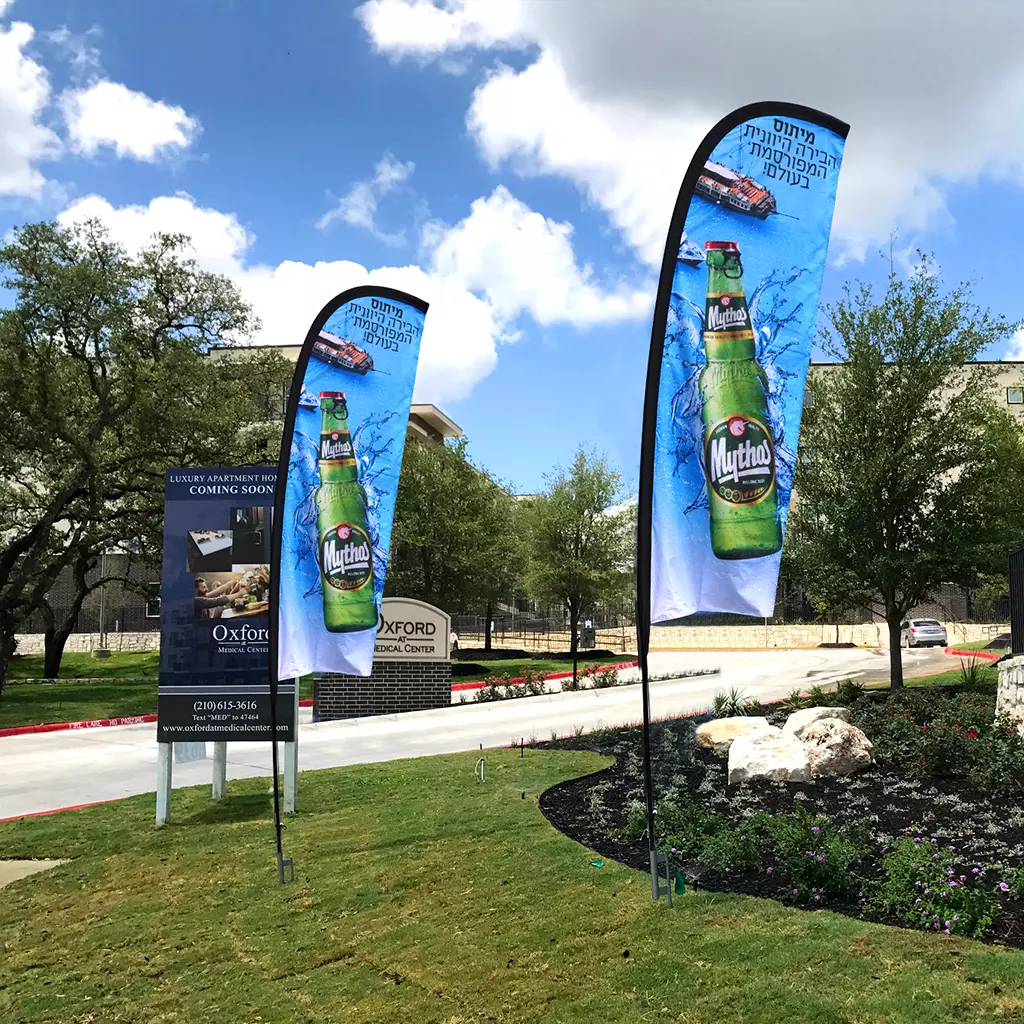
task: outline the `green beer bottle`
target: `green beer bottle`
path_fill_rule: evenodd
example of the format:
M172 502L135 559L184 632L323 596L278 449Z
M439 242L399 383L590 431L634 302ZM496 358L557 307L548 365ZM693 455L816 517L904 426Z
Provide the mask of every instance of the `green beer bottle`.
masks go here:
M767 408L768 379L755 358L755 340L742 282L742 265L738 244L728 241L705 242L708 277L704 339L706 363L699 376L704 434L704 457L710 519L710 534L713 553L720 559L732 560L764 557L780 550L783 542L777 512L776 461Z
M358 479L358 467L348 425L347 405L344 392L320 392L321 426L318 467L320 483L315 496L318 532L318 556L322 587L324 624L329 632L350 632L368 629L377 625L378 619L374 595L372 555L372 543L367 523L365 493Z

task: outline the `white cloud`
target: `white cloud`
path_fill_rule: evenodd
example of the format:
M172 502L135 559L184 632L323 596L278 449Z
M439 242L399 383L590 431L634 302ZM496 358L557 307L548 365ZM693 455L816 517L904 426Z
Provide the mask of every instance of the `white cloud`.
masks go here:
M474 200L469 216L450 230L434 222L426 229L424 242L431 255L431 265L436 275L462 288L483 293L500 316L509 321L526 311L542 326L562 321L582 326L648 315L653 301L653 290L630 288L623 284L608 292L595 283L590 267L578 267L571 242L572 226L547 219L529 208L499 185L489 197Z
M0 18L4 15L8 7L10 7L15 0L0 0Z
M1010 360L1024 361L1024 325L1017 328L1009 340L1006 353L1003 358Z
M44 38L56 47L65 60L70 64L73 76L76 81L93 81L101 76L101 57L99 49L92 43L92 39L99 37L100 31L95 26L83 33L72 32L66 25L44 34Z
M589 268L577 266L571 244L571 227L545 219L500 187L489 197L475 201L468 216L452 228L433 221L425 233L430 265L368 268L351 261L304 263L289 260L274 266L249 263L248 253L255 239L233 214L202 207L187 193L154 198L149 204L117 207L96 194L77 200L57 218L63 225L94 217L107 225L113 236L131 252L143 247L155 232L179 232L191 236L194 254L201 266L232 278L263 323L254 343L298 345L316 314L337 292L370 281L416 294L430 303L415 391L416 400L442 403L464 397L496 367L498 345L515 339L513 321L524 312L543 324L560 322L583 326L648 314L651 292L621 286L605 292L593 280Z
M415 167L414 163L397 161L391 153L386 153L376 165L373 178L358 182L337 203L333 208L321 216L316 223L318 228L325 229L336 221L340 220L352 226L364 228L388 244L399 244L404 241L404 232L391 233L383 232L377 227L375 220L379 199L392 192L412 174Z
M154 100L145 94L108 80L99 80L84 88L65 91L61 97L61 105L68 128L71 145L76 151L92 157L104 146L113 149L119 157L131 157L141 161L152 162L188 147L200 133L200 123L180 107Z
M951 184L976 181L982 175L1014 185L1024 183L1024 121L1012 114L1024 101L1024 54L1017 42L1024 27L1024 5L988 0L939 4L926 0L866 4L845 0L731 0L726 23L721 4L635 0L628 4L538 3L516 0L435 5L422 0L371 0L356 11L376 49L393 57L438 58L476 48L535 48L538 56L522 70L500 69L478 87L469 114L469 128L491 162L512 161L521 173L557 175L569 179L608 214L640 256L656 266L678 185L699 138L726 112L756 98L778 98L812 105L850 122L852 126L837 199L835 233L850 257L859 258L897 226L903 237L950 222L945 193Z
M231 276L262 321L262 329L253 342L267 344L299 344L315 316L327 301L344 289L373 281L421 296L431 304L424 334L415 392L415 400L441 403L461 398L494 369L497 361L497 344L506 339L503 323L489 303L463 288L413 266L369 269L350 261L319 262L312 265L288 260L273 267L248 263L247 253L254 239L234 215L201 207L187 194L154 198L148 205L116 207L97 195L81 198L58 217L63 225L95 216L106 224L114 237L130 251L137 251L156 232L182 232L191 236L194 254L202 267Z
M59 139L40 119L50 99L50 83L46 70L24 52L34 36L34 29L24 22L13 22L8 29L0 25L0 194L39 197L46 180L36 166L39 162L56 157L61 150ZM0 16L9 4L0 0Z
M378 50L396 57L410 55L427 58L451 51L472 47L488 48L505 44L523 44L527 39L522 33L518 5L490 0L476 0L439 7L427 0L370 0L357 9L356 14ZM457 64L452 70L462 70Z

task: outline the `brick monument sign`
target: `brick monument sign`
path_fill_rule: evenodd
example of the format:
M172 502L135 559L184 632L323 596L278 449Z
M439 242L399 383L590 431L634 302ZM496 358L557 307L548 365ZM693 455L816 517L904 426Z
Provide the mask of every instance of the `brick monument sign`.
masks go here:
M372 673L369 677L330 673L314 675L314 722L448 707L451 699L450 617L438 608L419 601L401 598L385 598L382 602Z

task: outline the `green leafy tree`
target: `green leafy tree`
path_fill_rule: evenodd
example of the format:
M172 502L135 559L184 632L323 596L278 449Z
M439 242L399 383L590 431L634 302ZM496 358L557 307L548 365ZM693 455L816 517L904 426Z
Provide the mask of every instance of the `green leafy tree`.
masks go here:
M228 279L201 270L184 254L189 240L180 235L159 235L135 257L127 254L97 221L65 228L46 223L23 226L0 251L0 273L14 300L0 315L0 528L0 690L18 626L32 610L49 607L45 597L62 570L70 566L77 590L68 619L47 630L60 648L88 588L86 575L105 545L128 539L153 558L160 552L164 469L173 466L246 465L267 461L280 441L279 401L293 368L279 353L238 348L227 358L210 358L212 350L234 346L257 326L248 307Z
M558 468L546 478L546 490L527 504L531 528L531 555L527 578L528 591L537 598L559 603L565 610L570 621L572 654L578 650L578 629L581 618L600 603L624 596L631 585L630 567L635 539L635 512L615 506L621 490L621 476L610 468L605 458L579 449L569 469Z
M1017 423L991 400L990 372L984 364L971 364L982 350L1006 337L1015 325L973 304L969 284L944 292L933 264L924 255L905 280L891 267L885 294L878 300L868 285L848 286L844 298L829 307L821 344L841 365L814 376L809 382L788 544L813 597L825 605L871 605L886 619L889 637L892 687L903 686L900 623L943 582L968 586L1003 561L1015 533L1014 518L1024 492L1024 447Z
M520 590L525 561L525 547L520 510L510 492L484 470L473 465L466 455L467 443L465 438L439 445L410 441L406 446L397 498L386 594L420 599L449 611L479 609L485 611L489 625L492 607L499 601L514 596Z

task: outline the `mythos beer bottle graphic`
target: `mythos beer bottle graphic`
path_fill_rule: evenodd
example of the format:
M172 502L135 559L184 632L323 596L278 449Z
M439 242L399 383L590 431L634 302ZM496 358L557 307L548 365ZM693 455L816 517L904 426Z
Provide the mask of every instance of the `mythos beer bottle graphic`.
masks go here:
M358 466L350 433L346 400L344 392L320 392L321 426L318 464L320 483L315 496L318 532L318 557L321 579L325 628L330 632L350 632L368 629L377 625L378 617L374 596L372 546L367 520L365 493L358 479Z
M756 359L754 335L742 283L742 263L738 245L730 240L705 242L708 277L704 339L707 363L699 375L711 544L715 557L731 560L765 557L782 549L782 536L778 513L775 448L767 410L768 381Z

